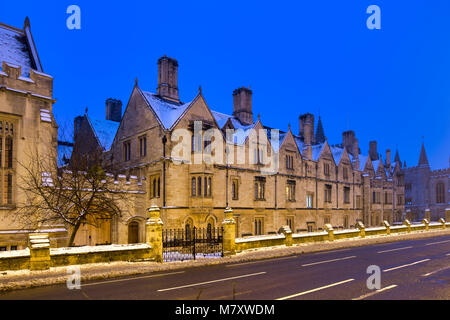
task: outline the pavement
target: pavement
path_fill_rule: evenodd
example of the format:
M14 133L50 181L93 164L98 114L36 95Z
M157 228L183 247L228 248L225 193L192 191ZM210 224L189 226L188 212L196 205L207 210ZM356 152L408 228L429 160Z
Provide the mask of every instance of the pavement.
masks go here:
M345 248L339 248L339 242L329 243L336 247L325 251L305 252L305 248L295 247L282 249L290 255L254 260L248 258L239 260L221 259L222 263L189 266L184 268L182 264L168 264L171 268L137 275L111 279L82 281L80 290L69 290L65 283L56 285L5 292L0 295L0 300L14 299L47 300L108 300L112 299L135 300L275 300L344 300L359 299L363 300L380 299L384 300L417 299L450 300L450 235L436 233L432 236L429 232L427 237L408 239L382 243L367 239L365 245L351 245L351 241L347 241ZM368 289L367 282L372 273L367 273L369 265L380 271L380 289Z

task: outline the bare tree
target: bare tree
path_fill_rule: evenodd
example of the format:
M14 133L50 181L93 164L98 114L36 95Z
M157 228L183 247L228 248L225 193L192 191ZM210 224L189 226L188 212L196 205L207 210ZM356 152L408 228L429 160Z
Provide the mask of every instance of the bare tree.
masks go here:
M21 174L18 178L18 191L22 193L21 202L17 201L17 209L15 215L22 225L34 228L46 225L65 224L70 232L68 246L73 246L76 235L81 225L86 224L99 227L103 220L122 216L122 208L127 208L130 197L128 193L126 184L115 182L114 175L105 173L101 165L101 154L92 154L88 157L72 157L69 165L62 167L57 166L56 154L40 155L37 148L28 156L28 162L17 161Z

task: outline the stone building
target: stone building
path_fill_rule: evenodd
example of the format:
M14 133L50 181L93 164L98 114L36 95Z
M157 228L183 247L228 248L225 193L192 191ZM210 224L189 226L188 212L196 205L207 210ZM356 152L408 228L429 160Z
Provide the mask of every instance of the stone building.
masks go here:
M368 156L361 154L358 139L353 131L344 132L342 142L331 146L326 139L323 126L320 120L316 134L314 115L307 113L299 117L299 132L275 130L263 124L259 115L255 122L252 101L252 91L244 86L233 91L233 112L229 115L211 109L200 90L189 102L180 101L178 83L178 61L165 56L158 60L158 80L156 93L143 90L136 81L117 130L110 137L111 144L104 148L104 165L109 171L137 177L146 187L145 205L142 210L152 205L160 206L165 228L215 227L221 225L226 207L233 208L237 226L236 235L241 236L276 233L282 225L289 225L294 232L303 232L321 230L327 222L338 228L352 228L359 219L370 226L381 225L383 220L391 222L400 221L404 212L404 181L398 156L392 163L390 151L386 151L386 161L380 159L375 141L371 142ZM144 220L134 221L141 229Z
M405 178L405 202L406 216L412 220L421 220L424 218L430 219L434 221L440 218L445 218L450 219L450 217L446 217L445 209L450 207L450 168L437 170L431 170L426 153L424 144L422 144L419 158L418 165L413 167L404 167L403 170Z
M31 32L30 22L27 18L22 29L17 28L0 23L0 167L0 251L21 249L26 246L28 230L24 230L22 225L15 221L14 216L16 205L26 196L18 189L19 177L23 176L25 167L32 161L31 157L56 158L57 138L57 125L53 116L53 105L55 101L53 97L53 77L44 72ZM63 226L42 226L43 230L49 232L53 246L65 239L66 231Z

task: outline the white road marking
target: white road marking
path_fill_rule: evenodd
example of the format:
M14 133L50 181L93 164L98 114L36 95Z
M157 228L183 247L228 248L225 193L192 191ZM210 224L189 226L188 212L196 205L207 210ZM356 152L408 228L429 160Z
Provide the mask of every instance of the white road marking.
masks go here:
M395 249L385 250L377 252L378 254L390 252L402 250L413 248L414 247L411 246L407 247L397 248Z
M186 271L179 271L181 272L176 272L159 274L146 276L130 278L114 280L106 281L91 283L83 284L81 285L82 287L89 286L104 284L108 283L121 282L134 280L139 279L151 278L165 276L171 275L184 273Z
M191 287L198 286L206 284L221 282L231 280L249 277L254 276L263 275L261 274L266 274L266 272L258 272L260 273L256 273L238 276L227 278L209 281L198 283L191 284L175 287L157 290L158 292L162 292L167 291L179 289Z
M450 265L449 267L442 268L428 273L421 275L424 277L426 277L442 271L450 269Z
M437 244L445 243L450 242L450 240L445 240L447 241L442 241L436 242L425 244L425 246L427 246Z
M383 272L387 272L398 269L407 267L418 264L432 260L430 259L425 259L423 260L417 261L413 263L408 264L396 267L391 268L389 269L383 270Z
M276 299L277 300L285 300L300 296L304 295L318 291L332 287L336 286L353 281L355 280L353 279L349 279L347 280L335 283L321 287L303 292L280 298Z
M386 287L375 291L365 295L363 295L357 298L351 299L354 300L361 300L374 295L384 291L386 291L394 288L398 286L396 285L392 285L387 287Z
M315 265L326 263L339 261L346 260L354 258L356 258L356 256L349 256L349 257L334 259L322 261L302 265L302 267L310 266Z
M284 260L288 259L297 258L297 256L289 256L291 257L286 257L274 259L266 259L258 261L246 262L242 263L232 264L226 265L226 267L233 267L245 265L261 263L268 262Z

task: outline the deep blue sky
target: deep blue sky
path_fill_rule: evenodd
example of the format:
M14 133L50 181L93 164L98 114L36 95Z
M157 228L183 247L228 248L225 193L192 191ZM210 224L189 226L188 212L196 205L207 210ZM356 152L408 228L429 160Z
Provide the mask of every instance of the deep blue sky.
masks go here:
M294 131L298 133L298 115L310 111L317 116L320 110L329 144L341 143L342 131L352 128L356 132L362 151L367 153L369 140L376 139L384 159L385 148L391 148L393 156L397 147L409 166L417 164L423 135L432 168L445 168L449 166L450 145L450 0L368 1L225 1L77 1L0 1L0 21L21 28L26 15L30 17L33 34L45 72L54 76L54 95L58 100L53 109L59 122L70 121L87 107L93 116L103 116L105 98L112 97L127 102L136 77L144 90L155 91L157 83L157 58L165 54L179 60L179 89L182 100L191 101L201 84L208 106L218 111L232 113L232 91L239 86L251 86L253 93L253 109L255 116L259 113L264 124L286 130L290 122ZM71 4L80 5L82 13L82 30L72 32L66 28L66 9ZM381 7L381 30L368 30L366 26L366 9L371 3Z

